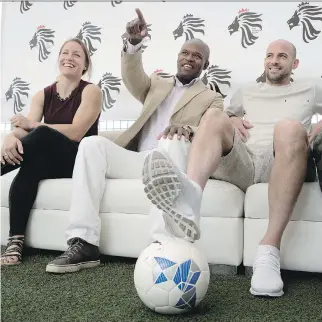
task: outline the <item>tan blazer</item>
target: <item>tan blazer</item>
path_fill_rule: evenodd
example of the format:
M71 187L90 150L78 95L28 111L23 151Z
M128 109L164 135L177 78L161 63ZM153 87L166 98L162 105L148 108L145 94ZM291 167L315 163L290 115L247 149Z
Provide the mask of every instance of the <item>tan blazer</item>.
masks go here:
M137 144L140 137L140 132L144 125L163 100L168 96L174 85L174 78L165 79L153 73L150 77L144 72L142 61L142 55L141 51L134 54L128 54L122 50L121 59L122 78L125 85L131 94L143 104L142 113L131 127L120 135L114 142L122 147L135 151L137 150ZM202 117L208 108L217 108L223 111L223 99L221 95L211 90L200 80L199 80L185 91L182 97L174 108L170 120L170 125L188 125L196 131Z

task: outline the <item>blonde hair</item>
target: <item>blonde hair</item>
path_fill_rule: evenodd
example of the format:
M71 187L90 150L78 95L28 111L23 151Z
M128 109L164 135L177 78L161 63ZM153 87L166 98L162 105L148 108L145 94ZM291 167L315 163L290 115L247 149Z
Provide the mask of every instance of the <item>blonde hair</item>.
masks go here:
M71 42L75 42L79 44L82 48L85 55L85 70L83 70L82 75L88 74L88 79L90 79L92 75L92 63L90 55L88 50L84 43L80 39L75 37L76 38L71 38L65 41L61 47L59 51L59 57L62 51L62 50L67 43ZM56 81L58 81L60 76L60 74L56 79Z

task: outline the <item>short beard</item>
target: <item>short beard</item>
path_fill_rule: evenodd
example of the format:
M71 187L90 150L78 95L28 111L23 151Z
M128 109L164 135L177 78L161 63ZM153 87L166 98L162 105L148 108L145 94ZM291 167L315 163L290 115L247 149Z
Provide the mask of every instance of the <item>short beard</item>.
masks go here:
M276 77L272 78L271 78L269 73L268 72L266 76L269 81L274 84L282 84L285 79L291 75L287 73L284 73Z

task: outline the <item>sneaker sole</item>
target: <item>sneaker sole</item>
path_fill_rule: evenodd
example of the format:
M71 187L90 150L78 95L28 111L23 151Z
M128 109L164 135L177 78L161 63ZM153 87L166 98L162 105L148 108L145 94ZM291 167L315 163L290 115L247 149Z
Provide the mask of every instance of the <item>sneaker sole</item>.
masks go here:
M188 219L181 213L172 207L174 202L181 192L182 188L177 171L175 167L161 151L152 151L146 158L144 163L142 181L145 186L144 191L148 199L159 209L163 211L163 218L169 230L177 237L187 237L191 240L198 240L200 237L200 232L198 227L193 221ZM180 232L178 234L178 227Z
M53 273L71 273L76 272L82 270L80 269L92 268L96 267L100 265L100 260L96 261L94 261L84 262L76 264L64 265L56 265L48 264L46 267L46 272Z
M282 289L280 292L273 293L267 292L258 292L251 288L250 289L250 293L255 296L259 296L272 297L279 297L283 295L284 295L284 293Z

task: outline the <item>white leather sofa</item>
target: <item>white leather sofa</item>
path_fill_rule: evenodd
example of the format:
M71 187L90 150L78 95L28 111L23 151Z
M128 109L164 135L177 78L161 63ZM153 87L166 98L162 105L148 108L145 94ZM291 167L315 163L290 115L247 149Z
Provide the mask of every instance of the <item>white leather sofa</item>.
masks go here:
M201 239L197 242L207 255L209 263L235 267L243 263L247 267L251 267L256 253L257 246L265 232L268 221L268 211L267 184L257 184L250 187L245 194L238 188L231 184L215 180L209 180L204 192L201 213ZM102 254L117 256L136 257L150 243L149 234L148 215L150 204L143 191L143 185L140 180L108 179L101 206L102 227L100 249ZM303 188L290 223L287 228L282 241L281 254L281 268L286 269L313 272L322 272L322 194L317 183L306 183ZM36 248L64 251L67 247L64 233L68 220L68 213L70 205L71 187L71 179L56 179L54 180L45 180L40 183L38 195L33 207L26 234L26 245ZM17 171L1 176L1 245L7 242L9 226L8 194L11 182ZM99 134L105 136L112 137L118 133L106 132Z
M150 204L143 191L141 180L126 179L107 179L107 183L101 206L101 214L102 224L100 250L102 254L129 257L137 257L142 250L149 245L150 241L148 216ZM207 255L209 263L227 265L236 267L242 263L243 249L243 215L244 193L237 187L229 183L210 180L207 185L203 198L201 211L202 217L201 222L202 236L198 243ZM64 251L67 247L64 233L68 222L71 192L71 179L55 179L51 180L44 180L40 183L37 197L28 223L26 235L26 245L36 248ZM12 181L18 169L1 177L1 245L6 244L9 228L8 192ZM99 134L110 137L115 136L116 133L106 132Z
M286 229L282 240L281 249L281 268L289 270L294 270L310 272L318 272L322 273L322 193L317 181L310 183L305 183L300 194L289 223ZM248 188L245 197L244 241L244 247L243 262L245 267L251 267L256 254L257 246L265 233L268 223L268 184L256 184Z

